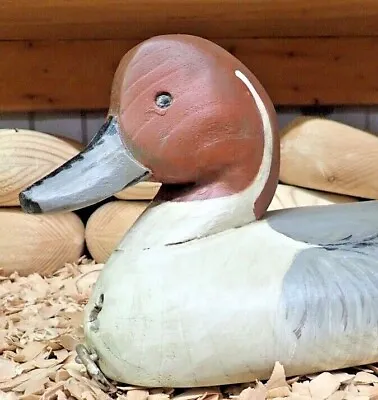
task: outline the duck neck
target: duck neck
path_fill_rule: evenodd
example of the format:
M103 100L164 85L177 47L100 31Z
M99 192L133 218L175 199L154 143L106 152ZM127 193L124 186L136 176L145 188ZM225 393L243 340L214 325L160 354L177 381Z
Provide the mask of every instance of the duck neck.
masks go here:
M241 227L262 217L265 213L272 199L278 183L278 176L279 154L278 139L275 135L275 126L274 113L269 113L260 96L247 78L239 71L235 71L236 75L248 88L257 106L261 116L263 129L263 154L258 172L244 189L232 194L226 193L217 197L212 196L213 192L221 193L223 187L216 181L202 187L194 188L178 200L163 201L161 195L149 206L125 237L125 242L132 243L142 243L145 248L160 245L169 245L186 242L204 237L231 229ZM235 173L246 173L246 171L236 170Z

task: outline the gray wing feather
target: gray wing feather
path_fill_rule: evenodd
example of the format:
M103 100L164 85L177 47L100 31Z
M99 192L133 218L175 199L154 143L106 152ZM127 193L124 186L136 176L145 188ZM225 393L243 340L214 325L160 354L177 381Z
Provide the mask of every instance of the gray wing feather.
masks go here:
M309 353L305 356L310 362L316 362L319 369L363 364L378 361L378 201L370 201L358 203L281 210L267 215L267 221L273 229L295 240L316 245L298 253L283 281L280 314L285 322L285 327L294 334L294 341L304 344ZM293 353L293 364L298 357L302 360L305 355Z
M317 245L334 245L350 243L365 243L366 241L373 240L378 234L378 201L361 202L324 206L304 207L273 211L267 214L267 220L270 226L275 230L295 240Z

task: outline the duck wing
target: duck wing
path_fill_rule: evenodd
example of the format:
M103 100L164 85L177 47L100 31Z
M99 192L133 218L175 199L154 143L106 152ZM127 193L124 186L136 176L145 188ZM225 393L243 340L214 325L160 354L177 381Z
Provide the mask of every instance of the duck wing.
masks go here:
M285 331L292 335L294 343L292 361L295 366L311 366L313 370L329 369L378 362L378 201L365 202L280 210L268 213L266 220L270 227L294 240L307 243L311 246L297 253L283 279L280 303L280 315L284 323ZM298 350L305 349L307 354Z
M378 201L370 201L323 206L303 207L272 211L267 214L267 221L273 229L295 240L324 247L335 250L339 248L347 249L351 247L357 250L366 247L367 243L371 245L378 242Z

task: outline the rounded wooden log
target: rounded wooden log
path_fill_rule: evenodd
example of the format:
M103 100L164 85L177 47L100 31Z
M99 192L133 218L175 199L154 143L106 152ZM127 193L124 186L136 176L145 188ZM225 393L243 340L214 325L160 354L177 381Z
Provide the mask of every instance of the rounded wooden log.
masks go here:
M378 199L378 137L367 132L333 121L320 118L306 117L301 117L296 119L284 129L281 135L281 154L280 181L287 184L313 189L369 199Z
M276 191L273 199L267 211L288 208L310 206L327 205L331 204L355 202L359 199L349 196L307 189L281 184L279 184Z
M90 217L87 223L85 233L85 237L88 250L95 261L99 263L105 263L116 247L124 235L131 227L137 219L147 207L150 203L147 201L129 201L117 200L108 203L98 208Z
M122 200L152 200L160 189L161 184L156 182L141 182L133 186L128 188L116 194L115 193L115 197Z
M85 242L84 238L85 230L84 225L78 216L72 212L64 213L36 215L26 214L18 208L0 208L0 266L1 274L9 275L16 271L23 276L35 273L46 276L52 274L67 262L76 262L84 252Z
M18 129L0 129L0 206L18 206L19 202L18 195L23 189L44 176L77 154L84 147L76 142L53 135L30 130Z

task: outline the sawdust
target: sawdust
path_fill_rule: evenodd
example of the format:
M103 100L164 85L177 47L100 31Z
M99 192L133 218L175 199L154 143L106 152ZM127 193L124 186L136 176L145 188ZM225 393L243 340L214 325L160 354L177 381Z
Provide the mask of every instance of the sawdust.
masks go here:
M212 388L198 388L189 390L153 389L119 386L117 393L110 395L102 391L96 382L89 378L83 366L75 361L75 346L83 340L82 313L94 283L103 265L94 263L84 257L76 264L67 264L52 276L44 278L37 274L21 277L15 274L9 277L0 276L0 400L12 400L16 399L29 400L70 400L74 399L93 400L109 400L113 398L128 400L219 400L224 399L247 400L283 399L292 400L324 399L337 400L378 400L378 366L371 365L346 371L326 372L309 376L286 378L283 366L277 362L268 381Z

